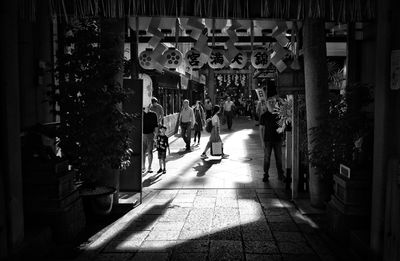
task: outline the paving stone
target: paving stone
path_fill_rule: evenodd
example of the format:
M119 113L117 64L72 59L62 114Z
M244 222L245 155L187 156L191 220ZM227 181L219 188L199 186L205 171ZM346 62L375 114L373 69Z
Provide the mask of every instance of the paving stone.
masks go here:
M281 253L292 254L309 254L313 253L312 249L303 241L295 242L282 241L278 241L278 246L281 252Z
M209 248L209 240L183 240L179 241L178 239L177 244L174 249L175 252L194 253L199 253L208 252Z
M271 215L267 216L268 223L269 222L293 222L293 221L289 214L286 214L282 215Z
M311 254L303 255L305 254L300 254L292 255L284 254L283 256L282 254L283 261L321 261L321 259L316 255Z
M141 243L142 245L143 240L133 240L125 241L111 240L113 241L109 242L103 250L104 253L115 252L136 252L140 249Z
M298 229L297 225L293 222L272 222L274 223L269 223L269 225L272 231L293 232L296 232L300 230Z
M284 215L288 213L286 209L284 208L279 208L267 206L264 204L262 204L263 209L266 216L280 215Z
M172 252L173 249L176 244L176 241L158 240L157 241L145 240L141 245L139 249L139 252L168 252L168 253Z
M248 241L264 241L273 240L273 238L272 234L270 230L249 230L245 228L242 228L243 238L243 240Z
M282 261L282 259L280 255L275 255L257 254L246 254L246 261Z
M180 232L180 230L154 230L150 232L147 238L147 240L177 240L179 236Z
M181 240L198 239L208 239L209 237L209 231L207 230L190 230L182 229L181 233L179 235L178 239Z
M131 253L100 253L100 254L96 256L95 260L98 261L116 261L114 260L123 261L127 261L134 255Z
M270 228L268 224L265 219L260 219L242 225L243 229L246 230L251 231L253 230L255 231L268 230L269 232Z
M128 261L147 261L154 260L161 261L165 261L169 260L169 254L167 253L162 253L144 252L139 252Z
M324 243L324 241L319 235L313 234L306 234L304 235L307 241L316 252L317 254L321 256L324 255L331 255L332 253L332 251L328 248L326 243Z
M306 240L302 234L298 232L287 232L275 231L273 233L277 241L291 241L295 242L300 241L304 241Z
M182 229L184 225L184 222L182 221L180 222L158 222L154 225L153 230L174 230L178 231Z
M241 232L240 227L232 227L234 228L218 229L214 229L210 231L210 239L213 240L237 240L237 241L241 240Z
M209 261L220 261L224 260L228 261L239 260L243 260L244 258L243 250L241 241L235 241L215 240L211 240L210 245L210 250Z
M271 241L245 241L244 243L245 247L245 251L246 253L257 254L278 254L279 252L279 250L277 246L274 241L270 240Z
M122 232L120 232L116 235L114 239L118 241L143 241L149 235L150 231L151 230L136 231L132 231L126 230Z
M206 261L208 256L208 254L206 253L174 253L171 258L171 261Z

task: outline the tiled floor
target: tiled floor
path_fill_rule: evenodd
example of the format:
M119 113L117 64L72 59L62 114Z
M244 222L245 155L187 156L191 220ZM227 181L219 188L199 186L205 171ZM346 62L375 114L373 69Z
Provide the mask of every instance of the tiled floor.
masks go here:
M214 159L200 160L200 154L208 138L203 136L201 148L194 148L192 152L186 153L179 151L184 147L181 138L171 144L171 154L167 164L167 174L159 176L147 174L145 182L145 195L143 203L110 225L90 240L82 247L83 251L77 260L115 260L119 261L156 260L206 260L210 261L231 260L338 260L330 242L318 231L318 225L299 211L286 194L283 184L277 180L276 171L272 170L269 184L261 182L263 153L259 143L258 131L252 121L235 119L233 131L223 133L222 137L225 143L225 153L230 155L228 159ZM157 161L152 168L158 170Z

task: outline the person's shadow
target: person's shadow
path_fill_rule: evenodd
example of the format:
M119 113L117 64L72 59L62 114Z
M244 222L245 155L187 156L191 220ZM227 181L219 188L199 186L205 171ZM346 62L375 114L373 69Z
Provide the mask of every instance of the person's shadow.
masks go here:
M209 160L204 160L196 165L196 166L192 168L197 172L196 176L199 177L200 177L204 176L211 167L215 164L219 164L221 161L221 159L207 159Z

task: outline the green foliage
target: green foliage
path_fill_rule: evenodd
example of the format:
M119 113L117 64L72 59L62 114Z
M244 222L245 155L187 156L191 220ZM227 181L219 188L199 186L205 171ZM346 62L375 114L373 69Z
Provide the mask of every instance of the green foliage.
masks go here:
M59 83L53 87L52 100L58 104L60 109L55 112L60 115L60 126L58 130L59 144L63 154L69 159L71 163L83 176L85 180L95 181L99 170L109 167L116 169L124 169L129 166L132 149L131 133L133 129L133 123L134 115L121 111L122 104L132 95L131 91L124 87L116 80L115 76L123 71L123 57L115 57L112 47L106 49L101 46L100 32L97 20L87 19L74 22L67 31L65 35L66 49L60 56L57 64L56 75Z
M340 94L331 94L329 101L329 114L327 118L323 120L321 125L310 130L313 137L314 149L310 151L309 158L311 165L318 168L321 172L320 175L325 176L330 176L339 171L339 164L344 164L353 168L364 168L369 167L368 163L372 155L371 140L373 128L373 122L372 117L365 108L371 101L370 89L366 86L362 85L353 85L348 88L348 92L344 95ZM356 143L360 138L364 141L362 148L357 148ZM357 156L361 150L363 154L362 158ZM359 105L356 109L354 105L357 101Z

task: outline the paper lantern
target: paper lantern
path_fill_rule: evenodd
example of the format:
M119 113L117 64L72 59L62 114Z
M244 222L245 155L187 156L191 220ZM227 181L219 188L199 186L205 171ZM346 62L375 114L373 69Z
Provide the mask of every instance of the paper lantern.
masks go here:
M246 53L242 51L240 51L233 59L230 65L229 64L230 68L235 69L243 69L247 63L248 58Z
M163 65L167 68L173 70L180 66L182 62L183 58L182 57L182 53L178 50L174 48L169 48L163 55L166 60L165 64Z
M265 49L257 49L252 52L251 58L251 62L252 66L256 69L267 69L267 68L269 64L269 51Z
M152 49L148 49L148 47L146 50L140 53L139 58L139 62L140 66L144 69L150 70L154 69L154 60L152 57L152 53L153 53Z
M197 70L201 68L202 68L206 61L205 60L202 56L200 52L194 49L191 49L191 50L187 52L185 56L185 60L186 66L193 70Z
M208 65L213 69L220 69L224 68L227 63L227 61L224 56L224 54L225 50L213 50L211 53L211 54L208 61Z

